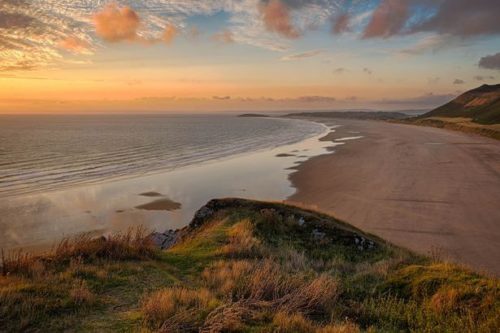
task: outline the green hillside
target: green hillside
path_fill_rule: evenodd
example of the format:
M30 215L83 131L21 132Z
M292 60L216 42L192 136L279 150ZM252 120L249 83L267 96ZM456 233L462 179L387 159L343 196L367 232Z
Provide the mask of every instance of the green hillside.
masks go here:
M471 118L473 122L484 124L496 124L500 123L500 84L495 85L482 85L482 86L464 93L452 101L442 106L417 118L442 117L456 117Z

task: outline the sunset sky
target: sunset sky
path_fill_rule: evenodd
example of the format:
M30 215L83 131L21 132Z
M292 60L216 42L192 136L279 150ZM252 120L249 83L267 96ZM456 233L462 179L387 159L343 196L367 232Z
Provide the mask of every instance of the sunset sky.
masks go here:
M377 109L410 109L431 108L449 100L459 93L485 83L494 84L500 82L500 1L496 0L251 0L221 1L157 0L117 1L95 0L0 0L0 113L53 112L206 111L370 108Z

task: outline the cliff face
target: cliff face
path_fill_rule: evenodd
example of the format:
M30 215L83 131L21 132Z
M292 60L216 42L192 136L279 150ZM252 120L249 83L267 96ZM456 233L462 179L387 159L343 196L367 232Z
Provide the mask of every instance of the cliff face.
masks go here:
M464 93L452 101L421 116L421 118L436 117L462 117L471 118L475 122L485 124L493 124L500 123L500 84L495 85L483 85L477 88Z

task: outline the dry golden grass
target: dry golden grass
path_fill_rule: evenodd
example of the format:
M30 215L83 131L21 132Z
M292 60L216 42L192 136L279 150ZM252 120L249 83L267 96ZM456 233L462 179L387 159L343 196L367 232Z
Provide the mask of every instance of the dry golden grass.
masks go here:
M440 290L434 294L431 298L429 302L429 306L434 310L441 313L444 313L455 309L456 306L459 299L460 294L458 290L454 288L448 288L450 289Z
M241 301L225 303L218 307L208 315L203 325L200 329L200 332L212 333L213 332L239 332L244 330L246 323L257 320L259 315L259 310L252 303L247 300L239 300Z
M210 288L216 291L219 295L234 298L240 298L244 290L244 285L248 276L249 276L254 268L254 265L248 260L234 260L230 261L219 261L207 268L202 273L202 278L204 283Z
M271 324L273 325L272 332L283 333L359 333L360 331L359 327L355 324L348 322L340 324L331 324L322 326L305 317L300 313L290 313L281 311L276 313Z
M150 327L162 327L162 330L172 329L176 327L187 329L200 326L202 322L200 322L202 314L210 312L217 305L217 301L209 290L205 289L189 289L181 287L172 287L163 289L153 293L144 299L141 307L144 318Z
M245 258L257 257L262 255L262 246L261 241L254 237L253 226L249 220L244 220L232 226L227 233L228 243L221 248L219 252L220 253L230 257Z
M343 324L332 324L322 327L317 330L316 329L316 333L357 333L361 332L360 328L355 324L351 323L345 323ZM367 331L370 332L370 330Z
M75 304L80 305L91 304L95 301L96 297L94 293L89 289L86 282L82 280L76 280L70 292L70 297Z
M152 258L156 256L158 250L148 236L149 232L143 226L135 228L129 228L126 232L113 235L106 238L102 237L96 238L89 234L84 234L64 239L50 252L42 256L37 256L19 251L6 256L2 251L2 263L1 267L2 275L17 274L29 277L39 277L44 275L49 266L54 268L60 265L69 265L76 260L82 262L87 262L98 259L111 260L138 260Z
M273 332L280 333L289 333L293 332L300 333L314 333L316 330L315 325L309 320L305 318L302 314L298 313L290 313L279 311L281 312L277 312L272 321L273 327Z
M232 299L247 299L256 302L267 302L270 307L290 312L316 313L326 311L332 304L338 296L338 282L332 277L324 274L312 278L308 278L300 274L293 275L287 274L277 262L268 259L252 261L220 261L208 268L202 273L202 277L207 287L214 289L220 295L231 296Z
M325 314L332 308L339 294L339 289L337 280L328 275L323 274L309 282L304 282L290 293L278 301L278 309L285 310L290 313L295 312L307 314Z
M142 226L134 228L130 228L125 232L112 235L106 238L93 238L90 234L86 234L66 239L59 243L55 248L53 252L53 259L60 262L73 258L92 259L101 258L113 260L129 260L150 258L154 256L156 252L156 248L149 236L150 232Z
M45 264L38 258L28 253L25 253L21 251L10 253L7 257L2 250L2 263L1 267L2 275L5 276L12 274L20 273L26 276L37 278L43 275L45 270Z

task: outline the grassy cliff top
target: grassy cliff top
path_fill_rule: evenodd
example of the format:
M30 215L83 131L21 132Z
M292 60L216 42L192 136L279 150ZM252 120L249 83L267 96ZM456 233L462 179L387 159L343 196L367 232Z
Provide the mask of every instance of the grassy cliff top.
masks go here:
M236 199L211 200L198 212L190 225L178 233L178 241L173 247L163 251L156 248L147 234L141 229L103 239L84 236L64 241L49 254L39 257L19 254L4 258L0 280L0 332L32 331L193 332L384 332L392 331L465 332L498 332L500 327L499 281L440 260L415 255L326 215L292 206Z

